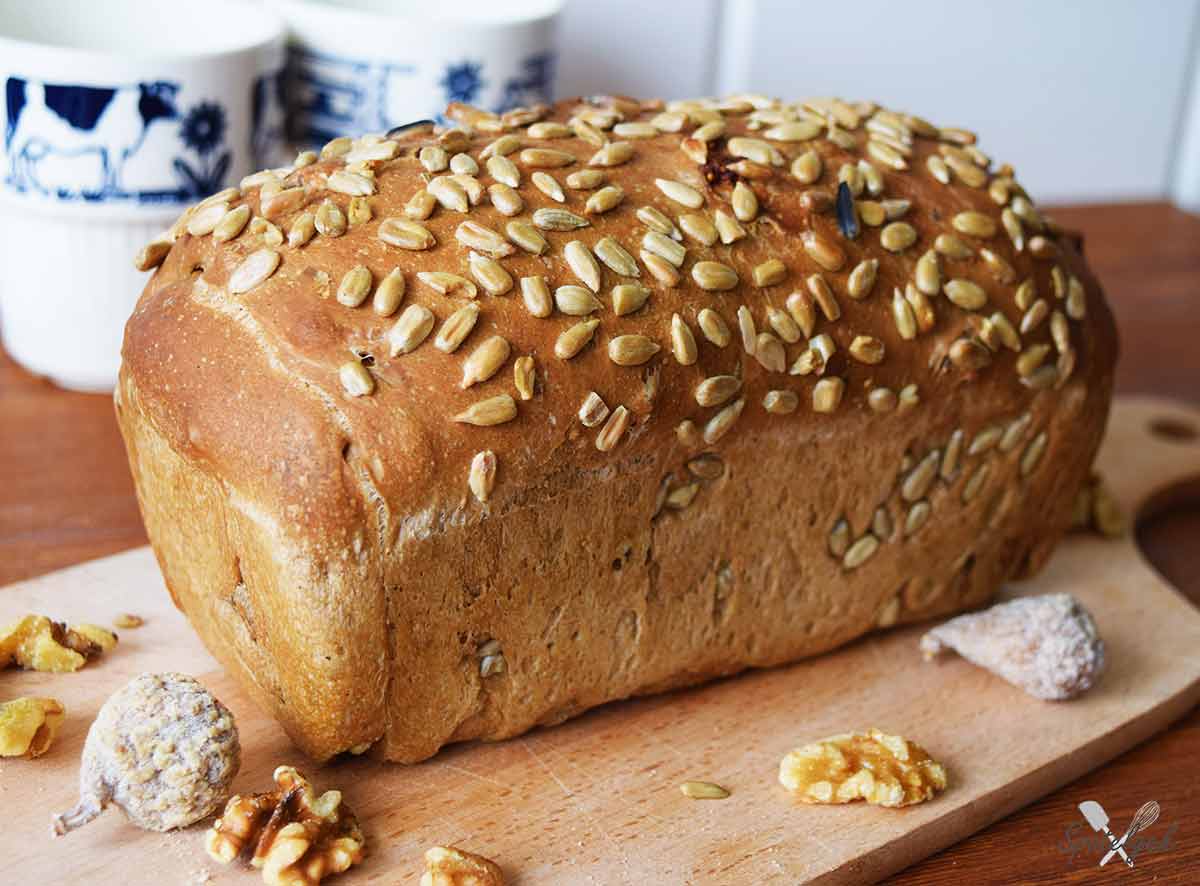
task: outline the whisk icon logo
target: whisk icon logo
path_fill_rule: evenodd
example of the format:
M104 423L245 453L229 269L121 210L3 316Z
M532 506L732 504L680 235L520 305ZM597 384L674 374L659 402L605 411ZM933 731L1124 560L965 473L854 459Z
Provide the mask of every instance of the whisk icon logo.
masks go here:
M1099 834L1102 834L1111 848L1100 860L1100 867L1105 865L1117 854L1130 868L1134 867L1134 857L1137 853L1130 854L1125 847L1138 833L1148 828L1156 822L1161 811L1158 802L1150 801L1140 807L1122 836L1118 838L1110 831L1108 814L1097 801L1088 800L1079 804L1079 809L1089 826Z

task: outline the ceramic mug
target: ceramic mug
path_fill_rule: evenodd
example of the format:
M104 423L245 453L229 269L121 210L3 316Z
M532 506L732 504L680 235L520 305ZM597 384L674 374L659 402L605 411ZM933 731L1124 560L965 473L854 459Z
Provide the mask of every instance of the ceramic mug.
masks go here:
M284 38L281 20L264 7L231 0L170 4L155 0L56 0L50 3L0 0L0 81L4 83L0 173L0 335L9 354L27 368L71 389L107 390L115 383L124 324L148 278L133 269L133 254L193 202L278 159L283 136L282 75Z
M496 112L552 99L555 56L555 29L563 0L458 0L441 4L406 0L266 0L286 20L290 34L288 90L289 135L298 147L318 147L336 136L386 131L394 126L421 119L437 119L453 100Z

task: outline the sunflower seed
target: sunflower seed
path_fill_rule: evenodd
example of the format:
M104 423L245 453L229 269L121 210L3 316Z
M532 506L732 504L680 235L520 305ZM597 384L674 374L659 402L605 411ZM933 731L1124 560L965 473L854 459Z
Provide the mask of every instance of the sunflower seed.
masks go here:
M1020 353L1015 364L1018 375L1023 378L1028 378L1042 365L1051 350L1050 345L1038 343L1030 346Z
M845 262L845 254L837 244L821 233L810 230L801 233L801 241L806 253L819 265L827 271L839 271Z
M827 320L833 322L840 318L841 314L840 306L831 288L822 275L818 274L813 274L806 278L806 285L814 300Z
M848 523L844 518L840 518L833 525L828 538L828 545L830 553L840 559L846 552L849 547L851 531Z
M469 424L476 426L493 426L508 422L517 417L517 406L510 394L502 394L474 403L465 410L454 416L454 422Z
M549 244L537 228L527 222L515 218L506 224L505 231L508 238L515 244L530 254L540 255L547 249Z
M404 212L405 216L416 221L421 221L429 218L438 202L426 189L422 188L414 193L405 205Z
M589 429L603 422L610 412L602 398L594 391L588 393L578 412L578 416L582 424Z
M475 326L481 311L476 303L470 302L457 309L444 321L435 338L434 346L440 351L447 354L455 352Z
M815 304L813 299L807 292L797 291L788 296L786 303L789 314L805 337L811 336L814 330L816 321Z
M486 164L487 171L496 181L512 188L519 187L521 180L520 169L506 156L495 155L488 158Z
M871 533L882 541L887 541L892 537L894 529L891 516L885 506L880 506L875 510L872 520L871 529Z
M991 465L985 462L977 467L964 485L961 494L961 499L964 504L969 503L976 498L986 481L990 473Z
M239 294L249 291L270 277L277 269L281 261L281 255L273 249L260 249L247 256L229 276L227 284L229 294Z
M186 223L186 231L193 236L204 236L212 233L221 220L229 210L227 202L221 202L208 205L194 212Z
M956 476L963 448L965 437L964 431L960 427L952 433L942 456L938 475L944 480L949 482Z
M624 138L649 138L658 136L660 131L651 123L635 122L622 122L615 125L612 130L614 135Z
M337 302L348 307L358 307L365 301L370 291L373 281L371 272L365 265L357 265L345 274L340 282L336 295Z
M901 221L888 223L880 232L880 243L886 249L892 252L901 252L914 244L917 239L917 232L909 223Z
M783 166L784 158L781 152L771 144L760 139L741 136L735 136L728 139L726 143L726 149L732 156L746 159L763 166Z
M909 282L905 286L904 296L910 307L919 332L928 332L934 327L936 320L935 312L931 303L927 297L917 289L913 283Z
M1019 352L1021 343L1018 333L1006 316L997 311L988 318L999 337L1001 344L1011 350Z
M999 442L999 448L1001 452L1011 452L1020 441L1032 420L1030 413L1026 413L1008 423Z
M549 121L535 123L528 128L527 133L531 138L540 139L552 139L567 138L573 135L572 130L567 126L561 123Z
M758 198L752 188L743 181L739 180L734 186L731 197L731 204L735 217L742 222L749 222L754 220L758 214L759 208Z
M1072 274L1068 280L1065 307L1067 316L1076 320L1082 320L1086 314L1086 300L1085 291L1081 281Z
M821 378L812 389L812 407L815 412L824 413L833 413L838 409L844 393L845 383L841 378L835 377Z
M771 259L758 265L753 270L753 276L756 287L765 287L778 284L783 281L787 273L787 269L783 262L777 259Z
M592 194L586 202L585 209L590 214L603 214L618 206L624 198L624 193L622 189L616 186L606 186Z
M925 525L931 513L931 507L928 501L924 500L913 503L908 509L905 520L904 531L905 538L911 537Z
M695 398L698 404L703 407L711 407L723 405L739 393L741 389L741 381L738 377L731 375L719 375L706 378L696 387Z
M704 800L717 800L724 799L730 796L730 792L726 789L717 784L705 781L685 781L679 786L683 795L691 799Z
M589 144L594 147L600 147L604 145L607 140L604 134L584 118L577 116L568 121L572 130L575 135Z
M592 292L585 288L577 285L564 285L557 288L554 295L555 302L559 311L570 316L586 316L601 309L602 305Z
M612 300L614 312L620 317L637 311L645 304L650 294L650 290L638 284L620 284L612 288Z
M914 502L925 497L937 476L942 456L941 450L935 449L922 458L903 480L900 489L902 499L907 502Z
M359 196L351 198L347 212L348 221L351 226L363 224L371 220L373 213L371 206L367 198Z
M822 162L820 156L816 151L809 149L795 158L791 166L791 174L803 184L813 184L820 179L822 172Z
M545 148L527 148L520 151L519 158L522 164L528 167L540 169L549 168L557 168L573 164L577 158L569 152Z
M875 413L887 413L892 411L896 408L897 402L896 394L890 388L882 387L870 389L867 398L868 405Z
M494 156L506 156L516 151L521 145L521 141L517 136L510 134L506 134L501 136L483 148L479 156L484 159L489 159Z
M607 168L621 165L629 161L634 155L634 149L633 144L627 141L615 141L607 144L600 148L589 160L589 166Z
M476 298L477 290L475 284L465 278L458 275L446 272L417 272L418 279L440 294L444 295L454 292L460 292L462 296L471 299Z
M598 450L604 452L610 451L617 445L628 426L630 419L630 413L623 405L617 407L609 417L601 431L597 435L595 445Z
M551 175L545 172L539 170L534 172L531 177L532 183L545 195L556 202L563 203L566 199L564 191L558 181Z
M786 354L783 343L771 333L762 332L757 334L755 341L754 356L767 371L782 373L787 369Z
M471 491L479 502L486 502L493 491L497 464L497 460L493 451L486 450L477 453L473 458L469 469L468 484ZM497 673L502 672L503 668L497 668L496 658L503 662L503 657L497 654L483 656L481 667L481 675L485 677Z
M376 193L376 186L373 180L359 173L343 170L337 170L329 175L327 182L327 189L350 196L368 196Z
M375 383L369 372L359 360L352 360L341 365L339 369L339 378L345 392L352 397L357 397L369 395L374 391Z
M686 465L688 470L692 475L705 482L714 482L725 475L725 464L719 456L706 453L689 460Z
M635 260L620 244L616 239L610 236L602 237L594 246L593 251L602 263L615 273L627 277L640 277L640 271Z
M944 284L943 290L946 297L957 306L965 310L978 310L984 307L987 301L986 292L979 286L973 282L965 279L956 278L948 281Z
M469 268L472 275L479 284L491 295L501 295L511 290L514 284L513 278L501 264L494 259L472 251L469 256Z
M798 342L802 336L801 329L789 313L773 306L768 306L767 312L768 322L780 339L789 344Z
M662 257L643 248L639 253L640 258L650 272L659 282L668 287L673 287L678 284L680 277L678 272L673 264Z
M858 165L863 177L867 192L873 196L879 196L883 193L884 187L884 182L882 174L877 168L865 160L859 160Z
M428 145L421 148L418 154L418 159L422 166L430 173L440 172L446 170L450 159L445 149L436 145Z
M718 239L718 232L716 226L703 213L687 213L679 217L679 226L686 235L706 246L712 246Z
M507 360L511 352L509 342L500 335L493 335L480 344L463 362L463 374L459 387L466 389L474 385L488 380L500 369Z
M636 217L652 231L669 237L675 240L682 240L682 235L668 217L654 207L644 206L637 210Z
M946 185L950 184L951 178L951 173L945 161L940 157L936 155L931 155L926 158L926 166L932 176L941 183Z
M706 423L702 436L705 445L713 445L725 436L735 423L743 410L745 405L745 398L740 398L722 409Z
M589 226L590 222L586 219L564 209L552 208L540 208L533 213L533 224L540 229L555 231L570 231Z
M555 344L555 353L558 358L568 360L575 356L591 341L595 330L599 325L599 320L593 319L588 319L571 326L559 335Z
M874 555L879 547L879 541L874 535L867 533L850 545L843 558L843 567L849 571L862 565Z
M1004 427L1000 425L989 425L976 434L968 449L968 454L973 456L982 454L988 451L1001 441L1004 431Z
M1018 308L1023 311L1027 311L1032 308L1037 299L1037 293L1034 279L1030 276L1017 287L1015 294L1015 302Z
M703 308L698 315L698 323L706 339L713 344L722 348L726 347L731 339L731 333L721 316L711 309Z
M1024 232L1020 220L1011 209L1005 208L1001 213L1001 224L1012 243L1015 250L1020 253L1024 248L1025 244Z
M941 278L938 258L936 250L927 250L918 261L915 268L914 277L917 289L926 295L935 296L941 291Z
M527 310L533 317L544 318L551 315L553 308L553 301L544 277L538 276L531 276L521 278L521 288L523 300Z
M936 252L949 258L960 260L971 258L974 254L973 248L957 237L950 234L940 234L935 240L934 247Z
M1014 197L1011 204L1012 210L1022 222L1033 230L1039 232L1045 229L1045 221L1027 198L1019 195Z
M693 365L698 357L696 341L690 328L677 312L671 318L670 332L672 352L677 362L681 365Z
M576 240L568 242L564 248L564 256L568 265L577 278L594 292L598 292L601 285L601 274L599 266L588 247L580 241Z
M412 352L424 341L432 330L436 317L422 305L410 304L401 314L396 323L388 333L389 352L392 357Z
M724 135L726 130L726 125L724 119L715 119L700 126L693 132L692 137L702 142L710 142Z
M463 153L457 153L450 158L450 168L453 173L474 175L479 172L479 167L477 162L469 154Z
M991 216L975 211L965 211L956 214L952 219L952 226L959 232L974 237L984 239L993 237L996 232L996 222Z
M877 275L879 264L878 259L864 259L855 266L850 273L847 280L847 292L853 299L861 299L869 295L874 286Z
M769 139L785 142L796 142L807 141L815 138L819 135L823 128L820 123L812 119L785 122L765 130L762 134Z
M848 349L850 355L860 362L873 366L883 361L885 354L885 347L882 341L871 336L857 335L852 341Z
M251 235L259 238L263 245L275 247L282 245L284 241L284 237L279 227L265 218L259 216L251 219L248 229Z
M1063 353L1071 349L1069 325L1062 311L1054 310L1050 318L1050 332L1057 351Z
M606 178L604 173L595 169L585 169L570 173L566 178L566 185L572 189L585 190L591 190L599 187L604 184Z
M428 229L416 222L407 219L392 217L383 220L378 227L377 234L378 238L387 244L410 250L422 250L431 248L436 243L436 239Z
M669 133L680 132L687 121L686 113L678 112L661 112L651 119L650 123L658 132Z
M668 198L688 208L696 209L703 205L704 199L700 192L689 186L675 180L656 178L654 182L657 188Z
M251 211L248 205L243 204L224 213L212 230L212 237L215 242L226 242L235 238L241 233L250 219Z
M661 349L656 343L647 337L639 334L629 334L615 337L608 343L608 352L611 362L621 366L634 366L644 364L654 356Z
M643 235L642 245L645 250L666 260L677 268L681 266L686 256L686 249L676 241L656 231L648 231Z
M861 196L865 186L865 181L862 172L856 164L846 163L838 169L839 192L841 189L840 185L845 184L852 195L855 197Z
M517 215L524 210L524 202L519 193L511 187L502 183L494 183L489 187L488 191L491 202L501 214L511 217Z
M310 242L316 232L315 217L312 213L305 212L295 219L289 231L287 239L288 245L295 248L301 247Z

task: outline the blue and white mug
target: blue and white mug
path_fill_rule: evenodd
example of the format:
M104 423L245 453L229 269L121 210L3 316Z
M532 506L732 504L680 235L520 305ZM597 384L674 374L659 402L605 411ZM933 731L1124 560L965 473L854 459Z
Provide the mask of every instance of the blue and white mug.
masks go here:
M287 83L289 134L298 147L318 147L336 136L380 132L413 120L438 118L450 102L456 101L497 112L550 100L553 96L556 27L563 0L457 0L440 4L399 0L265 0L285 19L290 33L289 64Z
M0 0L0 80L3 84L0 183L0 333L10 355L31 370L70 388L105 391L115 382L124 323L147 279L132 268L132 255L190 204L281 158L283 141L282 70L285 58L282 21L263 6L230 0L170 4L155 0L56 0L44 3Z

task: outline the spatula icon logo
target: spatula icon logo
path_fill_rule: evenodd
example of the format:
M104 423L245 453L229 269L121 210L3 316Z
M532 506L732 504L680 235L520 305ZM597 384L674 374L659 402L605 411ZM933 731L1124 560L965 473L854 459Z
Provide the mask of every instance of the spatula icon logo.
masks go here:
M1108 827L1109 817L1101 805L1097 801L1088 800L1079 804L1078 808L1092 829L1104 835L1112 848L1100 861L1101 866L1107 864L1114 854L1119 854L1129 867L1134 867L1134 861L1125 851L1124 846L1131 838L1154 823L1158 818L1160 809L1157 802L1151 801L1145 804L1138 810L1126 831L1119 839L1114 836Z

